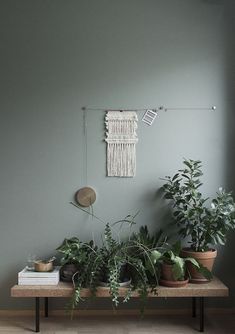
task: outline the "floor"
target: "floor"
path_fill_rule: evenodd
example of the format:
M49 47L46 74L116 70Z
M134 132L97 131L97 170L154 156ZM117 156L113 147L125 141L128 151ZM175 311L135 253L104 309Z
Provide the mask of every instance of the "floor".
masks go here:
M67 316L51 316L48 318L41 318L41 334L60 334L64 333L71 334L154 334L192 334L198 333L199 319L192 318L187 315L165 315L145 316L143 320L136 316L86 316L76 317L72 320ZM205 334L235 334L235 319L234 315L228 314L220 315L216 314L206 315L205 322ZM0 321L0 334L15 333L32 333L34 329L34 318L31 316L15 316L1 316Z

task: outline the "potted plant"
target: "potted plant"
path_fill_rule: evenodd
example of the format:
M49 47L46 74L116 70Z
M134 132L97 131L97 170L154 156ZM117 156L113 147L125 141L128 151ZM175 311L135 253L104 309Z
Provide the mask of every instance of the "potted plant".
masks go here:
M113 238L113 234L112 227L119 223L128 223L131 227L134 223L135 216L128 215L128 216L121 220L112 224L106 224L104 232L104 241L102 246L99 251L103 262L102 276L102 286L108 286L110 289L110 294L116 307L118 304L118 291L115 287L125 286L129 285L130 290L137 289L143 302L149 288L155 288L158 284L159 277L158 272L153 260L152 254L153 250L162 249L166 239L161 230L153 235L150 235L147 226L141 226L138 232L133 233L132 235L125 240L117 240ZM113 277L113 272L116 272L115 277Z
M67 307L71 312L78 304L82 300L81 295L81 289L85 287L90 289L91 293L91 296L95 296L97 289L101 286L106 287L109 291L114 308L118 306L120 301L119 294L119 289L125 282L126 291L122 302L127 302L131 296L132 290L137 289L139 293L142 304L141 311L143 311L150 285L148 279L145 266L141 258L144 252L150 258L150 251L145 248L141 250L141 255L140 257L140 252L133 254L132 249L137 246L133 241L129 240L123 241L115 240L112 235L112 230L109 224L106 224L104 232L104 241L101 247L92 248L92 250L89 255L83 263L83 265L78 272L78 275L73 275L74 293Z
M201 269L199 263L193 258L184 258L180 256L181 248L181 243L177 242L172 246L168 249L162 252L162 253L156 250L153 251L152 256L156 264L160 264L161 268L161 275L160 284L164 286L171 287L182 287L187 285L189 280L186 266L186 262L190 262L197 270Z
M62 254L62 258L61 258L60 262L62 266L60 271L61 281L72 282L73 276L81 271L83 267L90 255L90 254L94 252L96 248L92 240L88 243L81 242L77 237L73 237L69 239L65 238L61 245L55 250Z
M159 284L160 272L159 267L155 265L158 259L158 255L163 251L167 249L167 243L168 237L164 233L162 229L150 235L147 225L140 227L138 232L134 232L129 240L133 243L132 244L131 252L140 258L144 265L147 277L149 282L153 287ZM145 248L149 252L144 252Z
M165 244L168 238L164 233L163 230L160 230L155 233L151 235L149 232L148 228L146 225L140 227L138 232L135 232L132 234L130 239L140 244L145 246L150 249L160 248L164 247Z
M81 296L81 289L84 287L89 288L91 292L91 296L95 296L97 289L104 284L109 291L114 308L118 306L120 301L119 294L119 287L124 283L129 282L122 302L127 302L130 298L133 290L138 290L141 301L141 312L143 312L149 289L153 292L152 286L154 281L154 286L156 286L158 279L154 264L151 260L151 253L152 249L143 244L139 241L129 236L125 240L121 240L119 234L116 232L116 238L113 237L114 233L114 227L119 223L121 228L126 225L131 228L135 224L134 219L136 215L129 215L122 219L112 224L107 223L104 229L101 247L88 247L90 250L86 260L82 262L82 267L79 272L79 275L73 275L74 293L68 306L68 310L72 311L82 299ZM149 281L144 260L146 258L150 259L150 263L148 265L152 267L153 281ZM92 213L72 203L76 207L102 222L105 222ZM76 262L76 256L72 259ZM86 243L83 246L87 247Z
M178 231L181 237L189 239L188 243L191 245L187 248L182 250L181 256L186 257L193 257L201 264L201 268L199 272L194 270L189 263L189 268L192 269L191 275L192 277L191 281L199 283L207 282L209 278L206 268L211 272L213 267L214 260L218 252L213 247L218 244L224 245L226 241L227 233L235 228L235 204L231 193L219 188L215 198L211 200L210 205L208 202L209 198L204 198L199 190L202 185L200 178L203 175L201 161L188 159L183 161L184 167L177 172L173 177L167 176L163 179L167 182L163 185L164 197L170 200L173 208L173 216L178 228Z

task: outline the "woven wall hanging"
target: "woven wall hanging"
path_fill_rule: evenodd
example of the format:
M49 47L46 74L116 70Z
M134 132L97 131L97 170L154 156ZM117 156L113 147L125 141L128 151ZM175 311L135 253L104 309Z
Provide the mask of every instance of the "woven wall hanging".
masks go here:
M135 176L136 172L136 144L138 140L136 132L138 119L136 112L128 111L108 111L106 114L105 121L107 132L106 130L107 153L107 176L126 177L131 177Z

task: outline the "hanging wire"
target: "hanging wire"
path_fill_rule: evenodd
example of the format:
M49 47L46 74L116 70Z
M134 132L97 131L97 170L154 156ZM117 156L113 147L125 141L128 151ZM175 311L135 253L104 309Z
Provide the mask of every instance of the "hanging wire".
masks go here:
M162 106L156 107L150 108L152 107L144 108L131 108L133 109L127 108L129 109L123 108L118 108L112 109L114 108L90 107L85 107L85 106L81 108L84 112L85 110L92 111L119 111L123 112L128 111L137 111L135 112L142 111L152 110L159 111L164 111L183 110L212 110L212 111L216 110L216 106L206 107L168 107Z
M84 143L83 147L84 155L83 164L83 168L84 184L87 185L87 153L87 113L87 109L83 109L83 129Z
M197 110L195 111L204 110L209 110L214 111L216 110L216 106L206 107L168 107L162 106L151 108L135 108L131 109L119 108L115 109L111 108L93 107L84 107L86 106L82 107L83 112L87 111L102 111L106 112L111 111L126 112L130 111L135 112L141 111L145 113L144 114L141 121L150 126L152 125L157 116L159 111L165 111L163 112L178 110Z
M83 164L83 170L84 184L87 185L88 181L88 170L87 172L88 166L88 155L87 132L87 109L82 108L83 112L83 139L84 137L83 143L84 141L83 150L84 155ZM93 212L93 208L92 203L89 207L89 215L88 220L90 221L91 227L91 234L94 245L95 245L95 239L93 221L94 214Z

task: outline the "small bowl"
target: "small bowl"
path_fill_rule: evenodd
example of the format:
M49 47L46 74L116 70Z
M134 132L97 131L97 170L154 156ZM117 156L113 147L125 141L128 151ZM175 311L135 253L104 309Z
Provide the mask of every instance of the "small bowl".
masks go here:
M34 267L36 272L49 272L53 270L53 264L52 260L51 262L44 262L41 260L37 261L34 262Z

